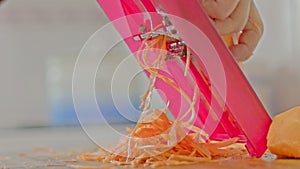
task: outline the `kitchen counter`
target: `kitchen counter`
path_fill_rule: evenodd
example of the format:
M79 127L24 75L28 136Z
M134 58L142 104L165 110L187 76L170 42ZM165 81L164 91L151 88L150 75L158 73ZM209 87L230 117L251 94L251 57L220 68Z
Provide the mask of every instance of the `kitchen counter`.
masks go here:
M3 169L9 168L10 169L25 169L29 168L35 169L42 168L57 169L72 168L85 165L86 166L95 166L92 168L121 168L96 162L83 162L75 160L77 155L83 153L96 151L98 147L87 135L80 127L61 127L51 128L45 127L43 128L33 128L11 129L0 129L0 133L1 137L0 142L0 168ZM249 159L245 160L235 160L215 162L210 162L181 166L172 166L160 167L161 169L176 168L183 168L192 169L196 168L215 169L284 169L300 169L300 160L290 159L274 160ZM100 135L104 135L103 142L108 145L113 141L109 139L109 132L101 130L101 127L94 127ZM113 127L120 129L124 129L127 125L116 125Z

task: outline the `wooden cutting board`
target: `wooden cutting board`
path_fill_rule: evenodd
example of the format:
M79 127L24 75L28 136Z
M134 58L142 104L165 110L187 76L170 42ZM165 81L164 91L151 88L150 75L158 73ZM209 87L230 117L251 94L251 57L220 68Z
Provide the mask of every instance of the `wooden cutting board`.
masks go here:
M87 152L92 152L95 150L80 150L65 152L63 153L59 151L45 148L40 148L28 153L12 154L5 156L0 156L0 169L4 169L9 168L9 169L20 168L30 168L63 169L69 169L73 168L84 169L88 169L86 168L80 168L80 166L90 166L87 168L95 169L102 169L107 168L112 169L123 168L121 167L117 167L109 164L105 164L96 162L91 162L77 161L75 157L79 154ZM209 162L199 163L191 165L173 166L169 166L159 167L159 169L178 169L182 168L187 169L194 169L198 168L207 169L300 169L300 159L285 159L273 160L251 159L245 159L243 160L233 160L214 162Z
M98 147L91 143L86 137L81 128L70 127L72 128L59 128L53 129L49 128L41 129L34 129L4 130L0 131L1 135L0 144L0 169L39 169L43 168L50 169L72 169L72 166L95 166L102 169L108 168L112 169L122 167L116 167L111 165L103 164L96 162L84 162L75 160L77 155L84 153L97 151ZM295 159L287 160L288 159L276 160L244 159L246 160L236 160L204 163L200 163L192 165L178 166L172 166L160 167L160 169L171 169L173 168L178 169L183 168L190 169L194 169L198 168L203 169L300 169L300 159L296 160ZM121 131L129 125L114 126L116 130ZM101 127L96 127L95 130L101 133L105 133L107 131L101 131ZM110 145L112 141L108 139L106 144Z
M195 168L212 169L300 169L300 160L285 160L287 159L282 160L266 161L258 159L249 159L245 160L235 160L216 163L204 163L192 165L185 166L171 167L169 166L165 167L161 167L161 169L176 168L195 169Z

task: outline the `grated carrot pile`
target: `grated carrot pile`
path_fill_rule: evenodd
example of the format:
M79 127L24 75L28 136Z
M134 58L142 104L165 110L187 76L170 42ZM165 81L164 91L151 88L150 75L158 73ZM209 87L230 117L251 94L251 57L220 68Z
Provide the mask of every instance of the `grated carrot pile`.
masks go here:
M191 131L187 134L185 130L189 127L179 122L169 120L165 111L156 109L146 117L149 122L139 122L134 129L128 129L129 133L126 137L121 139L126 141L121 141L118 146L115 147L112 152L107 152L103 150L93 153L81 154L78 159L89 161L97 161L132 167L147 166L155 167L167 165L180 165L197 163L202 162L211 162L235 158L239 158L247 156L245 149L239 148L231 148L228 146L235 144L239 139L234 138L218 142L213 142L208 140L207 135L199 128L193 126Z
M97 161L132 167L147 166L155 167L167 165L180 165L197 163L202 162L211 162L239 157L246 157L248 155L244 147L237 147L231 146L237 144L238 138L233 138L223 141L210 141L208 134L200 128L191 124L195 117L195 103L199 96L199 89L195 86L194 93L192 98L171 79L165 76L158 71L163 67L170 56L166 48L166 44L171 38L166 35L162 35L153 38L149 37L143 41L137 54L137 61L143 69L149 73L149 79L148 88L141 100L142 101L140 107L142 110L139 120L134 128L127 128L128 133L112 151L108 152L104 150L99 150L98 152L82 154L78 157L80 160L93 161ZM179 92L187 101L191 107L182 115L174 120L171 120L167 117L166 112L168 105L163 109L155 109L150 112L151 95L157 78L161 79L167 84ZM188 73L188 69L191 61L191 53L190 49L186 47L186 52L187 58L186 67L184 71L185 77ZM156 59L149 58L149 52L156 52ZM181 53L177 55L172 54L172 57L182 57Z

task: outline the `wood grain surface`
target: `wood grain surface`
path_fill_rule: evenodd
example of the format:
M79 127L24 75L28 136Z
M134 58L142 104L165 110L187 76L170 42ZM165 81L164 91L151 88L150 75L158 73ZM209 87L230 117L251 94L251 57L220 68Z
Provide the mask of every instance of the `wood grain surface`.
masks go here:
M90 152L95 152L99 147L91 142L91 141L85 134L80 127L64 127L60 128L44 128L28 129L0 130L1 135L0 142L0 169L40 169L44 168L49 169L70 169L75 168L82 169L103 169L108 168L110 169L119 168L123 167L117 167L110 164L105 164L97 162L92 162L78 161L76 157L80 154ZM264 158L267 160L257 159L231 160L226 161L199 163L191 165L177 166L170 166L160 167L160 169L180 169L178 168L193 169L197 168L204 169L300 169L300 159L290 159L270 160L274 158ZM111 144L111 140L108 135L109 135L106 131L102 131L101 128L96 127L95 129L101 134L106 133L107 139L107 144ZM121 125L119 126L114 126L114 128L120 130L129 125ZM79 166L90 166L85 168Z
M94 151L90 149L71 151L62 153L61 151L45 148L37 148L27 153L12 154L5 156L0 156L0 168L3 169L36 169L40 168L53 169L67 169L71 168L84 169L105 169L103 168L115 169L124 168L122 167L116 166L109 164L105 164L97 162L93 162L79 161L76 158L77 155L88 151ZM200 168L207 169L300 169L300 159L285 159L273 160L251 159L246 159L242 160L233 160L214 162L207 162L199 163L191 165L173 166L167 166L159 167L159 169L181 169L179 168L190 169Z

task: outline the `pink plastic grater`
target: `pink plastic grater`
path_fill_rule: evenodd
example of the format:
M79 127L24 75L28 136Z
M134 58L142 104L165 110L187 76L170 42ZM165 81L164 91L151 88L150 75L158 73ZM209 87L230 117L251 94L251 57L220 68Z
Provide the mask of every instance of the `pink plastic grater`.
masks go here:
M132 53L136 53L141 44L141 40L147 36L155 36L160 34L160 32L148 32L159 24L164 23L165 31L173 32L174 36L180 35L180 40L173 42L169 46L168 50L176 50L176 46L180 46L183 42L192 49L193 58L189 68L190 76L184 76L185 57L181 61L169 59L166 63L166 67L162 72L176 82L189 96L193 97L193 86L197 85L201 92L201 97L196 103L195 108L197 115L194 125L201 127L210 134L211 139L222 140L231 137L239 137L241 142L245 142L248 150L251 156L259 157L266 151L266 137L271 120L268 114L230 53L228 49L216 31L203 10L197 0L190 0L186 1L182 0L97 0L106 14L111 21L117 20L126 16L126 22L113 22L115 27L127 44ZM188 106L181 98L180 94L160 80L156 80L155 86L159 91L164 101L170 103L169 110L176 118ZM130 30L132 35L129 38L125 30ZM169 20L172 24L170 25L166 24ZM186 26L190 22L193 26Z

